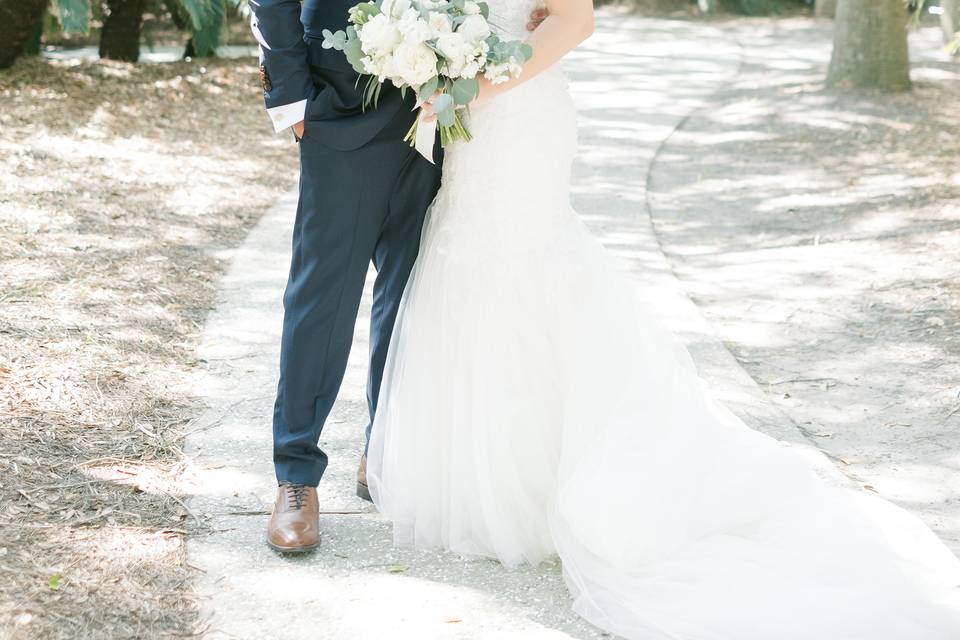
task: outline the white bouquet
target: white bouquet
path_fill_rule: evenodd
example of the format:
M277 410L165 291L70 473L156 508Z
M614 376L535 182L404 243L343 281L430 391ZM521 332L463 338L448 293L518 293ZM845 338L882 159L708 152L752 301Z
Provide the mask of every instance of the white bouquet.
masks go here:
M323 47L342 51L355 70L366 78L363 106L376 105L383 82L389 81L405 94L409 89L416 93L419 105L439 93L432 103L443 147L457 140L469 141L471 137L462 120L461 113L479 92L478 76L482 75L492 83L497 84L519 76L523 65L532 55L532 47L520 41L504 41L493 34L488 20L489 8L485 2L472 0L377 0L357 4L349 10L349 25L344 32L324 30ZM431 161L435 131L434 124L418 132L421 120L418 116L405 139Z

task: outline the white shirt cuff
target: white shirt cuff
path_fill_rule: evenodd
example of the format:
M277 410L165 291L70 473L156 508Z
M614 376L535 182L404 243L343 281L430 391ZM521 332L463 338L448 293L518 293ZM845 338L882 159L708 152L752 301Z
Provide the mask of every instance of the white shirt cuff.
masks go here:
M298 102L266 109L277 133L287 128L304 120L305 111L307 100L305 99Z

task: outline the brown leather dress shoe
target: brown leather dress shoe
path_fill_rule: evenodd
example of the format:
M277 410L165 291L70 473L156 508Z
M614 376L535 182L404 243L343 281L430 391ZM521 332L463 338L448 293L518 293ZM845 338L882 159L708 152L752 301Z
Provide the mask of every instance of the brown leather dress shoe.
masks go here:
M357 474L357 496L365 500L372 502L372 497L370 493L366 475L366 455L362 455Z
M282 553L298 553L313 550L319 546L319 531L317 491L315 487L285 482L281 482L278 489L273 511L268 524L267 535L267 543L273 549Z

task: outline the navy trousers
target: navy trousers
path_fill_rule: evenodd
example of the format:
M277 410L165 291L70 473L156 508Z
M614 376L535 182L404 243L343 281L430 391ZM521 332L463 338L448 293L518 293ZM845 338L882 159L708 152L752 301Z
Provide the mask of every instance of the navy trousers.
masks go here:
M317 486L329 461L318 445L322 428L334 403L344 375L365 280L371 260L377 270L371 319L367 397L370 419L366 429L368 443L387 352L401 297L418 252L424 216L439 187L441 171L401 140L413 114L402 115L398 127L388 126L362 147L344 152L322 144L321 128L312 129L309 119L300 146L300 194L292 240L292 259L285 293L279 379L273 417L274 459L277 480Z

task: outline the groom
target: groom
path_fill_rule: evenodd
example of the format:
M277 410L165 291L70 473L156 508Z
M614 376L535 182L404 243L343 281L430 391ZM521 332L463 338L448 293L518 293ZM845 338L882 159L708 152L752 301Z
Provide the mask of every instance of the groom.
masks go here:
M365 279L371 260L377 270L371 317L367 400L370 418L365 431L368 443L388 347L401 296L417 255L425 212L439 188L442 149L436 144L433 165L402 141L415 117L413 91L405 97L389 84L384 86L376 108L363 109L362 85L342 52L322 48L322 31L344 29L353 0L302 0L270 0L250 0L252 29L260 45L260 74L267 110L277 132L291 127L300 152L300 190L292 240L292 259L285 293L279 380L273 415L273 453L278 489L267 533L268 545L279 552L303 552L319 545L317 486L327 466L327 455L317 446L321 431L335 400L344 374ZM365 454L358 468L357 495L369 501ZM546 17L540 10L531 16L531 30Z

